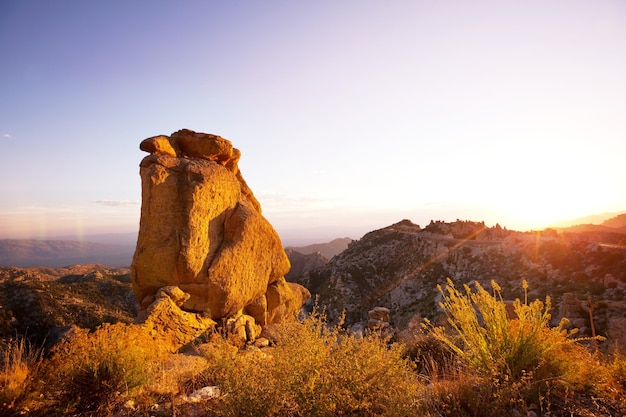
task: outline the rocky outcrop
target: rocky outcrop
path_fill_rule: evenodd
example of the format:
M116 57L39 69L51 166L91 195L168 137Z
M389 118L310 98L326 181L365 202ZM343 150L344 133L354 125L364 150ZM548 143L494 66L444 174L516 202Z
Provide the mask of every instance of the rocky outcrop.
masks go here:
M390 310L384 307L378 306L368 312L368 328L373 331L377 331L384 332L389 331L390 327Z
M561 298L558 315L559 318L568 318L567 328L576 328L580 329L585 327L585 324L590 314L584 310L583 304L574 293L564 293Z
M276 288L282 286L290 265L277 233L262 215L260 205L247 185L237 165L241 154L229 141L218 136L182 130L167 136L156 136L143 141L139 148L151 153L141 161L142 199L140 229L131 271L133 290L143 309L151 304L160 288L174 285L189 295L180 306L183 310L202 313L214 320L239 317L247 310L254 311L252 315L260 323L276 322L295 315L303 303L303 295L308 293L305 288L296 287L297 296L283 295L278 304L274 303Z

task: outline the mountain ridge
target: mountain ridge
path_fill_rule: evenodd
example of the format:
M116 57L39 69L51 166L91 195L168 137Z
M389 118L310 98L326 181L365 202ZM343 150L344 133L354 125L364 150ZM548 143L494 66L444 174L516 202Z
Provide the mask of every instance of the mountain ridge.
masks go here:
M589 297L597 302L594 323L599 332L616 331L621 325L622 315L614 313L626 309L626 245L619 245L626 235L615 230L608 232L577 232L548 229L538 232L521 232L508 230L499 226L487 227L484 222L462 221L451 222L433 221L423 229L407 220L368 233L322 267L307 271L293 280L306 286L326 310L331 319L338 319L345 314L346 325L363 326L369 310L381 306L391 309L394 327L405 328L411 322L422 318L437 319L438 285L444 286L448 278L460 286L477 282L489 289L492 279L501 286L503 296L510 300L524 297L522 282L527 281L530 299L543 299L549 295L555 302L554 320L568 316L581 330L581 334L589 335L590 323L584 305Z
M290 249L306 255L313 254L318 252L327 259L331 259L331 258L345 250L353 240L352 238L345 237L343 238L337 238L325 243L318 243L302 246L286 246L285 249Z

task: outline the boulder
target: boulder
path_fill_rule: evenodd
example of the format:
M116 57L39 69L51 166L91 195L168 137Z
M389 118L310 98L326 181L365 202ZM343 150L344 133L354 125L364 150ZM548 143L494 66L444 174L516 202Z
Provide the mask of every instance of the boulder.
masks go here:
M583 304L574 293L564 293L559 306L558 319L566 318L568 321L565 326L567 328L578 328L579 330L585 325L586 319L589 317L588 312L585 312Z
M190 309L210 311L217 317L231 316L267 291L268 285L283 277L289 270L290 265L277 234L271 226L251 205L243 201L227 213L223 225L223 232L220 246L207 269L207 281L198 283L180 284L181 288L192 295L193 300L185 305Z
M173 295L182 311L199 312L215 321L238 317L244 311L262 325L295 317L310 294L304 287L288 283L283 279L291 267L279 237L271 225L262 215L260 205L247 185L237 164L242 154L227 140L218 136L195 132L184 129L167 136L156 136L143 141L139 148L150 153L140 164L142 187L142 202L139 234L131 268L131 278L134 294L144 310L153 304L162 287L174 287L188 296Z
M216 322L202 314L183 311L180 307L189 296L176 287L169 286L161 289L157 292L152 303L145 309L140 312L136 319L136 323L144 327L155 339L159 340L161 345L169 351L174 352L193 341L206 331L214 328Z
M278 323L295 319L300 311L301 307L311 296L310 292L304 287L295 283L287 282L283 277L269 285L266 294L267 306L266 323Z
M262 329L260 325L256 323L254 318L248 315L242 314L234 318L231 318L227 320L225 329L231 337L235 339L238 345L242 345L253 342L258 338L261 333Z
M378 306L368 312L368 329L372 331L380 332L384 335L389 335L391 330L390 323L390 310L384 307Z
M369 319L373 319L381 321L388 322L390 321L390 310L387 308L378 306L368 312L368 315Z

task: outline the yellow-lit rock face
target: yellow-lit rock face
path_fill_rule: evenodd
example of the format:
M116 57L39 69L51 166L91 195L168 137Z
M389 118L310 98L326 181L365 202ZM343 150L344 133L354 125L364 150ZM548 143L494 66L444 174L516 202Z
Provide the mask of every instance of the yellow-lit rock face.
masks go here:
M269 314L269 303L261 303L272 284L280 281L289 270L290 265L279 238L272 226L261 214L260 205L246 184L237 165L241 153L226 140L217 136L182 130L169 136L158 136L142 142L141 149L152 153L141 162L142 200L140 228L136 250L131 269L131 274L134 293L143 308L150 304L161 287L176 286L191 296L181 305L184 310L208 313L215 320L236 315L249 305L258 305L255 316L281 319L290 314ZM305 300L300 300L296 309L293 297L281 298L289 301L290 310L298 311ZM284 308L274 303L271 308Z
M173 156L177 156L177 152L170 141L168 136L157 136L146 139L140 143L140 149L149 153L157 155Z
M304 287L298 284L285 281L282 277L270 285L266 293L267 307L267 314L266 319L267 323L276 323L295 319L301 307L311 296L310 292Z
M170 352L174 352L191 342L208 329L213 328L216 323L211 319L200 314L187 312L180 309L180 304L189 297L174 285L161 288L154 296L154 300L146 309L141 311L135 322L142 326L158 341L160 345Z

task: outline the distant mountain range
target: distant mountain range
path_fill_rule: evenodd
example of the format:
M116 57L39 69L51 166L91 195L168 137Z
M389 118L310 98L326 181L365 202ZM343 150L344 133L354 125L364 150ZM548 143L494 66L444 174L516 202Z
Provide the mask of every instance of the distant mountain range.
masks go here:
M626 233L626 214L621 214L608 219L599 224L585 223L580 223L564 228L556 228L559 230L573 232L596 232L619 233Z
M112 244L59 240L6 239L2 239L0 243L0 266L8 266L25 267L42 266L57 267L78 264L89 264L96 263L111 266L130 266L135 248L134 244Z
M57 267L78 264L88 264L97 263L110 266L130 266L135 248L137 233L102 234L85 236L82 241L73 240L70 236L59 236L54 239L0 239L0 266L12 266L23 267L42 266ZM591 216L567 222L567 227L554 227L560 231L587 233L621 234L626 233L626 213L607 213L599 215ZM335 239L326 243L319 243L302 246L289 246L285 248L305 255L315 255L318 251L322 257L329 260L345 250L353 240L347 237ZM307 262L313 262L310 257Z
M626 212L615 212L611 213L607 213L592 215L576 219L558 222L551 225L548 227L553 228L562 229L574 226L589 225L600 225L609 227L620 228L626 226Z
M291 249L305 255L314 254L318 252L324 257L329 260L336 255L344 251L353 240L353 239L345 237L346 238L338 238L326 243L318 243L299 247L291 246L286 247L286 249Z
M32 267L37 266L60 267L78 264L99 264L117 267L126 267L130 266L135 249L136 233L131 234L109 234L88 236L89 241L81 241L57 239L51 240L23 239L0 239L0 266ZM339 238L327 243L321 243L300 247L293 247L287 248L305 255L319 253L328 260L347 248L352 239L348 238Z

